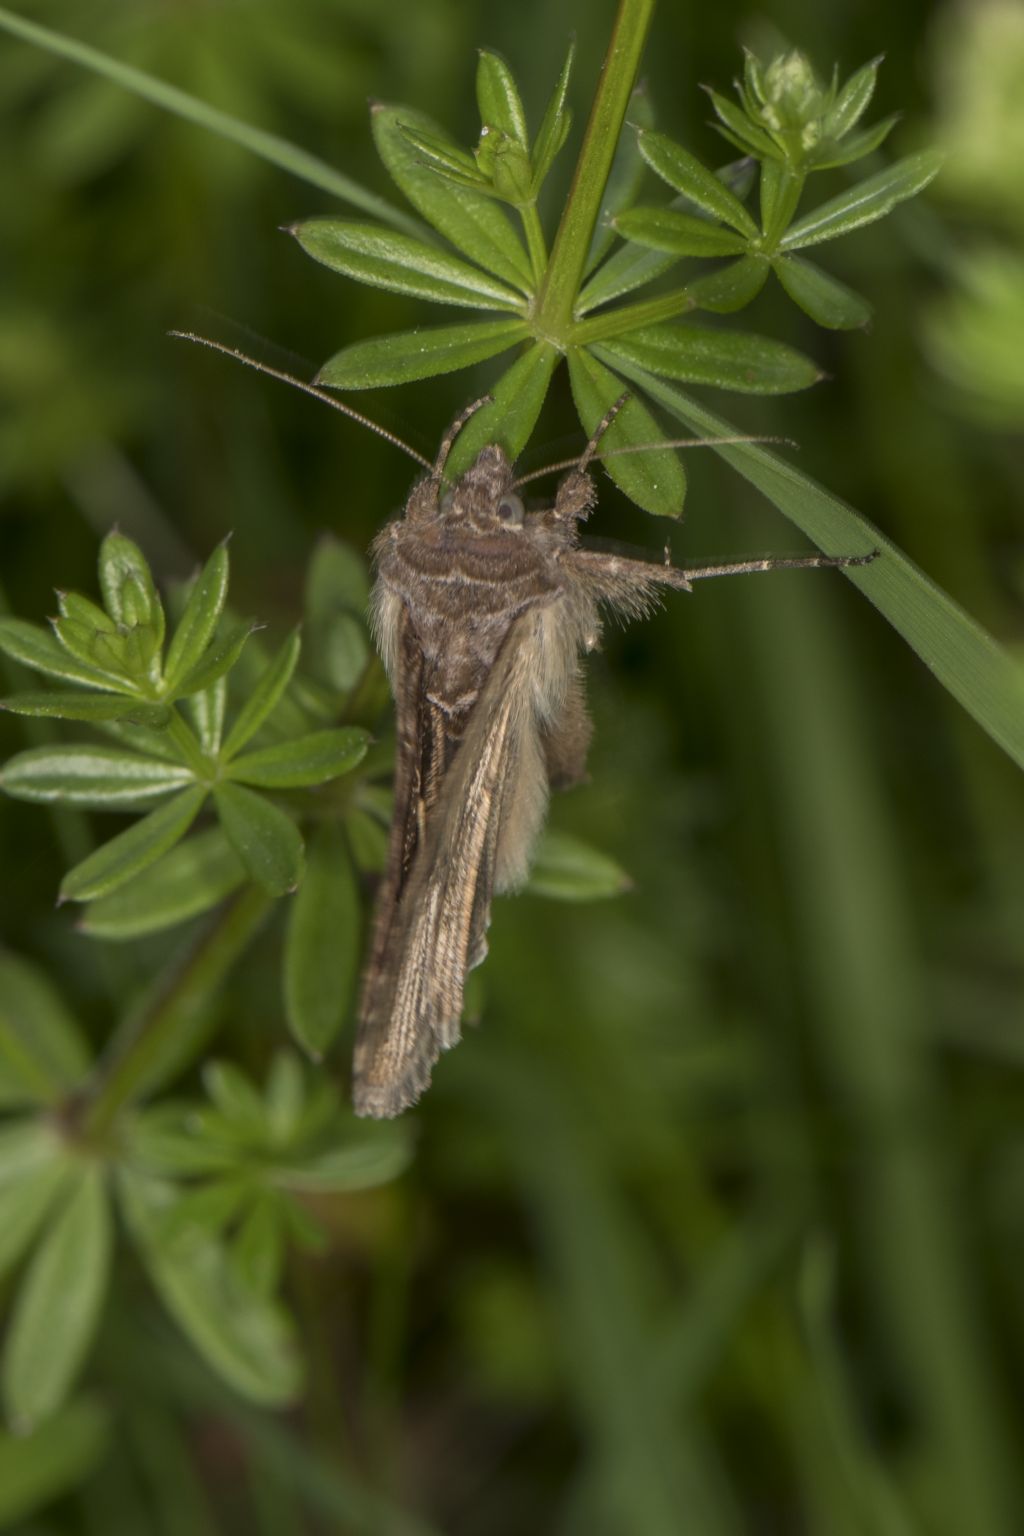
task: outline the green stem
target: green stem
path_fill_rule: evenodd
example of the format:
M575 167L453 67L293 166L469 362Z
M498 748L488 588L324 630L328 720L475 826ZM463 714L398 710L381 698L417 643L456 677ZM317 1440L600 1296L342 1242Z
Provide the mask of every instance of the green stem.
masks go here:
M542 227L535 203L519 206L520 216L527 243L534 278L536 282L541 283L547 265L548 255Z
M655 0L620 0L612 34L571 188L554 243L551 261L537 302L536 319L539 330L552 337L565 335L571 326L575 304L604 193L652 18Z
M167 727L170 738L179 749L186 764L201 782L207 782L211 774L211 764L203 752L195 735L176 707L172 706L170 720Z
M101 1139L108 1133L122 1108L149 1088L157 1075L164 1073L169 1059L182 1064L188 1045L197 1040L196 1019L262 923L272 903L263 891L251 886L220 912L213 924L171 963L109 1050L77 1119L87 1138Z

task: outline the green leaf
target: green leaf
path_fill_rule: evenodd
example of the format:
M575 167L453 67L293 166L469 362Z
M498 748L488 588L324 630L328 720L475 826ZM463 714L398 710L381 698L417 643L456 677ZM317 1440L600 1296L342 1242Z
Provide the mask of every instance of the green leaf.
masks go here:
M89 903L77 926L91 937L109 940L125 940L165 930L213 908L239 887L246 878L245 870L218 826L187 839L114 893Z
M917 194L932 180L941 168L943 157L939 151L926 150L907 157L820 206L790 228L780 243L780 251L791 251L846 234L886 215L899 203Z
M234 625L221 637L213 641L200 658L177 683L173 691L176 697L185 697L203 692L227 673L236 663L255 626L251 620L243 620Z
M799 203L806 179L805 174L793 170L788 164L775 160L766 160L761 164L760 187L760 205L765 244L772 249L787 229Z
M878 71L884 56L879 55L849 77L839 92L833 105L825 118L824 131L829 138L840 139L850 132L864 113L872 98L876 85Z
M76 1188L69 1194L51 1223L18 1289L5 1345L2 1368L3 1395L8 1419L18 1431L30 1430L57 1410L70 1389L92 1340L106 1289L112 1239L111 1221L102 1168L88 1165L80 1172Z
M499 354L529 336L529 328L523 320L512 319L469 323L442 327L423 327L357 342L345 347L326 362L317 376L318 384L339 389L358 389L384 387L460 370Z
M155 649L162 644L165 628L164 613L148 563L137 545L127 537L115 531L105 537L100 546L98 565L99 582L107 611L117 625L130 629L140 626L152 627L155 632Z
M292 1324L285 1312L239 1284L222 1243L194 1228L167 1236L165 1229L166 1214L174 1201L174 1187L152 1178L126 1173L122 1176L121 1197L126 1219L158 1293L173 1317L208 1364L236 1391L265 1406L284 1406L297 1398L302 1382L302 1367Z
M291 231L307 254L328 267L364 283L419 298L471 308L519 311L525 306L521 295L476 267L413 238L368 225L327 218L314 218L292 227Z
M85 721L123 720L129 724L137 724L158 728L166 724L170 717L168 705L149 704L117 694L43 691L17 694L0 701L0 708L17 715Z
M232 779L264 788L286 789L319 785L350 771L364 758L370 739L369 733L360 727L342 727L316 732L241 755L224 768Z
M307 846L307 871L290 909L284 955L284 991L286 1018L293 1036L313 1059L320 1060L336 1036L348 1011L358 971L361 948L360 897L346 839L339 825L326 822L312 835Z
M379 1122L371 1126L349 1114L332 1133L332 1144L327 1150L296 1161L275 1166L272 1176L274 1185L298 1193L349 1191L374 1187L398 1177L410 1163L411 1149L408 1132L404 1126L393 1122ZM348 1134L341 1128L347 1124Z
M1024 682L1019 665L974 620L859 513L761 446L744 444L716 446L715 451L762 492L825 552L852 554L881 550L880 558L864 566L846 568L842 573L878 608L958 702L1017 763L1024 768ZM730 433L732 426L646 371L623 362L622 371L688 427L705 437Z
M641 131L636 138L642 157L662 179L713 219L730 226L746 239L756 239L760 233L754 220L741 202L719 178L688 151L661 133Z
M88 667L102 673L105 687L119 689L128 693L137 693L139 684L135 664L138 658L126 635L119 633L110 620L106 620L106 627L98 628L70 617L61 617L51 621L55 635L67 652Z
M565 103L575 55L575 42L571 42L561 72L545 111L533 150L534 194L538 192L567 136L571 125L571 112ZM611 181L616 175L613 167Z
M192 585L182 615L168 649L164 671L165 686L170 697L177 695L181 681L199 662L215 634L225 602L229 583L229 559L226 541L218 545Z
M109 1444L109 1420L106 1411L94 1403L80 1399L65 1407L29 1435L0 1435L0 1529L13 1529L28 1517L49 1506L88 1477L103 1456Z
M685 497L686 479L681 463L673 450L651 447L650 452L608 457L604 462L609 474L631 500L654 515L676 517L680 515ZM593 434L608 410L624 393L623 382L586 351L575 351L569 354L570 381L578 412L588 436ZM599 452L636 445L653 445L665 440L665 435L649 411L633 394L621 408L602 439Z
M90 1062L88 1051L77 1024L45 972L9 951L0 948L0 1106L53 1103L82 1080Z
M254 1200L231 1245L229 1263L241 1289L268 1302L279 1284L285 1254L285 1233L281 1209L281 1197L262 1193Z
M92 687L105 688L109 687L109 677L103 670L74 656L49 632L36 625L14 618L0 618L0 651L13 661L61 680L82 683Z
M202 1071L203 1086L219 1112L231 1125L232 1131L239 1132L243 1138L263 1139L266 1127L265 1105L259 1092L242 1071L233 1063L223 1060L213 1060L206 1063Z
M264 1092L266 1111L266 1129L271 1142L276 1146L288 1146L300 1132L307 1107L304 1070L301 1063L292 1051L282 1050L273 1057L267 1077ZM329 1087L326 1094L333 1094Z
M669 208L638 207L622 212L614 221L614 228L626 239L646 247L681 257L711 257L740 255L746 252L748 245L746 238L707 220Z
M183 703L184 709L191 722L202 752L209 758L214 758L219 754L227 705L228 689L228 678L223 674L207 687L184 698Z
M631 888L632 882L621 866L605 853L568 834L549 830L542 835L526 888L530 893L558 900L583 901L608 898L619 895Z
M761 255L747 255L703 277L692 280L686 286L695 307L717 313L732 313L747 306L760 292L766 282L770 267L768 260Z
M513 463L525 446L539 417L551 378L561 355L547 342L536 342L504 372L490 391L492 401L478 410L461 432L449 456L447 474L449 478L457 477L473 462L482 447L492 443L499 443Z
M499 130L513 139L525 149L529 147L526 119L520 95L511 71L503 59L495 53L485 49L480 49L476 83L477 99L482 125Z
M451 244L485 269L528 296L534 287L530 262L516 228L504 210L492 198L468 188L453 186L430 169L402 129L428 133L445 139L457 153L461 153L427 116L411 108L374 105L370 118L375 145L386 168L407 199Z
M295 628L286 640L271 663L265 670L256 686L248 695L231 728L223 748L223 759L228 760L255 735L272 713L291 681L301 651L301 636L299 630Z
M42 803L59 801L93 808L131 809L194 782L189 768L104 746L56 745L29 749L10 758L0 773L0 789L16 798Z
M741 107L712 89L705 88L722 126L715 125L719 133L736 146L745 154L752 153L759 159L779 158L779 148L769 134L753 124Z
M774 258L772 266L783 288L792 300L819 325L831 329L845 330L868 326L873 314L872 306L854 291L813 263L793 255Z
M814 158L813 169L819 171L844 166L873 153L884 142L899 119L899 114L895 114L853 136L831 150L822 150Z
M673 379L751 393L772 394L797 391L818 382L823 374L807 356L780 342L748 333L702 330L687 325L658 325L638 330L594 348L595 352L614 366L619 358L629 359L651 371Z
M263 797L237 784L223 783L215 787L214 796L221 825L233 849L252 877L272 895L281 896L296 888L303 873L303 843L295 823Z
M59 900L89 901L115 891L153 864L184 837L205 801L208 791L205 785L195 785L178 794L145 817L95 850L65 875L60 888Z
M73 1169L73 1164L57 1132L42 1120L33 1119L6 1125L0 1136L0 1152L4 1157L4 1166L0 1178L0 1278L7 1275L30 1245Z

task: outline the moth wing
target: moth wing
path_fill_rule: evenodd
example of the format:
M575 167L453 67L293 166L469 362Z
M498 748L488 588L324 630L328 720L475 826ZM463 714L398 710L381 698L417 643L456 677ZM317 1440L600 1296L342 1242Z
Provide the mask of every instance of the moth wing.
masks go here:
M368 984L361 1012L355 1049L353 1098L357 1114L392 1117L414 1102L429 1084L431 1067L442 1051L457 1042L466 970L482 956L493 888L503 805L518 760L523 733L536 731L529 683L537 631L531 612L514 621L472 712L461 743L435 792L424 840L416 846L404 883L396 862L410 835L393 827L392 855L383 891L391 912L380 911ZM403 778L410 804L402 807L402 825L418 822L416 769ZM417 750L424 753L422 729Z

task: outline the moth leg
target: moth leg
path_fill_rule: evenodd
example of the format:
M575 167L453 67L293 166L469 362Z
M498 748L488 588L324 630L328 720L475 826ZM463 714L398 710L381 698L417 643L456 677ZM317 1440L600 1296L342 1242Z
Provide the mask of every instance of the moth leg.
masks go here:
M875 549L866 554L845 556L831 556L823 554L813 554L791 557L779 557L771 556L736 562L704 565L683 570L669 567L677 576L686 578L687 583L702 579L785 569L845 568L866 565L878 557L880 551Z

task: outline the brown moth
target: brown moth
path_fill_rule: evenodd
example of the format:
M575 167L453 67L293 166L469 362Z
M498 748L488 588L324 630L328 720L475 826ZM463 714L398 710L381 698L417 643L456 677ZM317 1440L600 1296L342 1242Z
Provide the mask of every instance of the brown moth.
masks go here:
M443 486L444 461L465 416L447 434L433 471L412 490L402 519L388 524L372 545L378 578L371 601L373 628L393 688L397 714L395 801L387 868L380 888L358 1022L353 1075L353 1105L360 1116L393 1117L414 1103L428 1086L433 1062L459 1039L465 976L485 955L492 896L523 885L552 788L571 785L583 776L590 735L580 660L600 643L602 609L630 619L646 614L661 587L688 592L696 579L782 567L846 565L868 557L764 559L687 570L582 548L578 530L596 503L596 489L588 469L613 408L545 511L526 512L509 462L500 445L487 446L450 490Z
M597 500L589 469L603 434L626 397L610 410L546 510L526 512L512 466L500 445L487 445L451 488L444 485L445 462L460 429L483 399L455 419L432 466L400 439L318 389L205 337L173 333L219 350L322 399L402 448L430 471L412 490L401 518L385 526L371 548L378 576L371 600L371 620L396 701L397 744L394 807L386 870L378 891L370 951L363 981L353 1065L353 1103L358 1115L392 1118L419 1100L441 1052L458 1042L466 973L484 959L492 896L523 885L552 787L565 787L581 780L590 736L580 662L600 641L602 611L633 619L648 613L662 587L689 593L695 580L750 572L864 564L876 554L759 559L685 569L582 548L578 532Z

